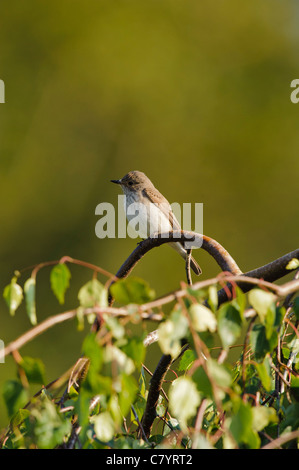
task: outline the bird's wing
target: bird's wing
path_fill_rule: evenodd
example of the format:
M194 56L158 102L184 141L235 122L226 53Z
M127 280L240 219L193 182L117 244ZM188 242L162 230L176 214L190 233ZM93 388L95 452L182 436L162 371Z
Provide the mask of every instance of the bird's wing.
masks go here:
M167 218L168 219L173 230L179 230L181 229L180 225L173 212L171 206L167 200L157 189L153 187L154 188L146 188L142 190L143 196L148 198L149 199L151 203L155 204ZM155 202L158 200L160 202Z

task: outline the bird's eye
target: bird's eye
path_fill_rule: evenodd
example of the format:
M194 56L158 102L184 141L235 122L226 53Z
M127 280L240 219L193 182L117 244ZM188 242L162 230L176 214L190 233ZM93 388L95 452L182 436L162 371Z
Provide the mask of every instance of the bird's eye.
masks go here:
M134 182L130 181L129 180L128 185L132 186L134 184L132 183Z

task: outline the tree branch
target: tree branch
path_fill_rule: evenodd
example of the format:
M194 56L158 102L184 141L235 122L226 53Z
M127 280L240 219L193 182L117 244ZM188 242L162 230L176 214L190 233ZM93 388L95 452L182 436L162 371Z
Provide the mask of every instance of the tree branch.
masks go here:
M162 356L153 374L150 382L150 386L145 410L141 421L142 429L144 433L147 438L149 437L151 428L155 418L156 418L156 409L158 402L159 396L163 383L166 373L167 373L172 362L172 357L169 355L162 355ZM139 439L141 436L141 431L139 431Z
M193 243L195 248L201 248L208 252L215 260L223 271L228 271L234 274L240 274L241 271L237 264L229 253L215 240L207 236L188 231L181 230L158 234L154 237L150 237L142 241L129 256L120 268L116 274L116 278L126 278L141 258L149 251L154 248L173 241L174 240L179 240L183 242Z
M235 275L243 275L247 277L264 279L265 281L272 282L279 279L292 271L285 269L290 260L294 258L299 259L299 249L293 251L261 267L247 272L243 274L241 270L235 261L226 249L219 243L215 240L205 235L202 235L195 232L179 230L174 232L158 234L154 237L150 237L140 243L124 262L115 275L116 278L126 278L144 255L149 251L154 248L170 242L175 239L179 239L183 242L188 242L194 244L194 247L200 247L209 253L218 264L222 271L231 273ZM228 300L228 293L227 289L220 289L218 292L218 304L219 306ZM249 283L238 283L239 286L245 293L252 288ZM109 301L109 305L113 304L113 299L110 295ZM230 290L231 292L231 286L228 286ZM111 284L116 281L114 279Z
M202 242L202 248L206 250L216 261L223 271L230 272L235 275L234 282L239 278L237 283L245 293L255 285L261 282L259 278L263 278L269 282L276 280L290 272L286 267L290 260L294 258L299 258L299 250L296 250L260 268L249 272L244 275L229 253L217 242L209 237L191 232L180 232L170 233L168 238L164 238L162 234L159 238L150 238L140 243L127 259L115 275L119 278L127 277L137 263L148 251L154 247L159 246L172 240L180 233L182 241L190 241L191 233L197 246ZM156 415L156 409L160 392L164 378L172 362L171 356L163 354L153 375L150 384L146 408L142 420L142 429L148 438ZM228 300L229 291L230 293L233 286L229 285L229 290L222 288L218 293L218 306ZM110 297L110 306L113 301L112 297ZM193 285L194 290L199 286ZM258 278L253 281L253 277ZM187 274L188 271L186 263Z
M208 252L215 260L223 271L227 271L237 275L242 273L242 272L233 258L223 246L215 240L205 235L190 231L176 230L178 231L160 233L141 241L119 269L116 274L110 285L115 282L115 278L122 279L127 277L136 265L145 254L152 249L174 240L178 240L189 243L189 248L191 248L190 244L196 248L201 248ZM100 322L97 317L92 327L92 331L98 331L100 327ZM111 306L113 302L113 298L110 293L109 298L109 306Z
M240 281L244 277L249 278L253 278L262 279L267 282L271 283L283 277L293 271L295 269L286 269L286 267L290 261L294 258L299 259L299 248L263 266L245 273L240 276ZM228 293L226 289L222 288L222 289L218 291L218 306L227 301L228 299ZM237 283L241 290L245 293L253 288L252 284L247 280L243 282L238 281ZM229 291L232 292L231 285L228 285ZM282 290L280 293L283 296ZM279 286L276 287L279 289ZM285 287L287 289L286 284Z
M75 309L51 316L39 324L32 328L15 340L11 342L2 350L0 348L0 362L7 355L20 348L47 330L58 324L74 318L77 316L78 311ZM94 314L101 315L105 313L118 317L125 317L130 315L126 308L100 307L93 307L89 308L85 308L82 312L82 315L86 316L87 315ZM147 319L153 321L161 321L162 317L160 314L148 313L144 310L139 312L142 319Z

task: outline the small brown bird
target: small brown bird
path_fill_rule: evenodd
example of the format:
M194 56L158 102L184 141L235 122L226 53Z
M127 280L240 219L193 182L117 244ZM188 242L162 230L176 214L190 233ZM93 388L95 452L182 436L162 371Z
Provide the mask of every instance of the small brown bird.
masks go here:
M147 176L143 172L137 171L131 171L122 178L118 180L111 180L111 182L121 185L123 191L125 195L125 210L127 218L129 222L138 222L138 235L142 238L147 238L158 232L167 232L175 230L181 230L180 225L176 218L168 201L155 187ZM187 253L182 242L172 242L168 244L186 260ZM190 265L195 274L200 275L201 269L193 257L191 256Z

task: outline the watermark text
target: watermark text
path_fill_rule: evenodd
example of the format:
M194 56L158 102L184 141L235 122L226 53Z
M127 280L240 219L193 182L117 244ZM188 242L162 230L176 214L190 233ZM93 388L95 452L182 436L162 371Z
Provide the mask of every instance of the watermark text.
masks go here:
M185 231L184 237L187 236L186 232L195 232L198 234L203 234L203 203L185 203L181 204L172 202L170 211L168 204L158 206L154 204L146 204L138 202L127 204L126 195L118 195L118 202L116 209L113 204L106 202L102 202L96 206L95 214L100 217L95 226L95 233L97 237L101 239L108 238L124 238L128 237L133 239L139 238L157 237L168 238L170 232L175 231L177 239L181 237L180 229ZM190 234L191 241L184 242L186 248L199 248L203 242L198 240L194 242L194 237Z
M0 79L0 103L5 103L5 86L4 81Z
M5 346L4 341L0 339L0 364L5 362L5 358L4 353Z
M291 83L291 88L295 88L292 92L290 96L291 102L295 104L297 104L299 101L299 79L293 79Z

